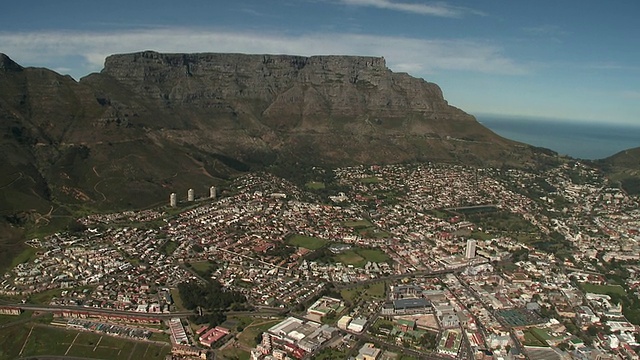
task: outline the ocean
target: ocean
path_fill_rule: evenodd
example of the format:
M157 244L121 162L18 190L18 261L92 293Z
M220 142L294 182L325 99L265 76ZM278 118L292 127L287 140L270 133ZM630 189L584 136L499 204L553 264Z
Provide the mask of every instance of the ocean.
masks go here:
M633 125L611 124L562 120L553 120L545 118L521 117L506 117L494 115L479 115L475 117L479 122L499 135L517 141L553 150L563 155L568 155L574 158L583 159L599 159L611 156L623 150L640 146L640 125Z

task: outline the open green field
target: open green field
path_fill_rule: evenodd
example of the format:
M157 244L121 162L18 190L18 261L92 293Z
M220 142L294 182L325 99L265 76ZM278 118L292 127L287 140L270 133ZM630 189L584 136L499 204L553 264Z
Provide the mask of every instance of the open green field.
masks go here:
M241 333L237 336L237 340L240 344L240 347L230 346L218 352L218 358L225 359L233 359L248 360L250 357L250 353L241 348L254 348L257 344L256 339L258 335L267 330L274 325L280 322L282 320L255 319L251 324L247 325Z
M368 220L362 219L363 220L348 221L344 222L342 226L348 227L359 228L363 228L372 227L373 225Z
M388 261L389 257L381 250L377 249L352 249L336 255L334 257L337 262L340 262L346 265L352 265L355 267L359 267L361 268L365 266L367 262L374 262L379 263Z
M318 190L323 189L325 188L325 184L323 182L311 181L312 182L307 182L305 185L307 189L314 190Z
M257 345L256 338L258 335L266 331L273 326L282 320L273 320L257 319L245 328L237 337L239 342L249 347L254 347Z
M343 359L347 359L348 357L349 350L347 349L342 350L338 350L334 348L326 348L322 350L313 358L316 360L324 360Z
M533 346L548 347L546 340L549 336L545 331L540 329L532 328L533 329L528 329L524 331L524 339L525 337L524 344L526 346ZM533 331L537 329L539 331Z
M379 183L381 179L377 177L373 176L369 177L361 178L360 181L361 182L365 184Z
M348 250L344 252L336 255L335 256L336 262L340 262L346 265L352 265L356 267L363 267L367 262L365 258L361 256L354 250Z
M327 242L327 240L319 238L302 235L297 234L290 237L287 241L287 243L294 246L299 247L305 248L311 250L315 250L319 249L324 246Z
M200 274L205 274L215 265L208 261L197 261L199 262L194 262L190 263L190 264L194 270Z
M471 235L472 238L480 240L490 240L494 238L494 237L496 237L491 234L481 231L473 231Z
M37 304L49 304L52 298L55 297L60 297L63 290L59 289L51 289L38 293L32 294L29 298L29 302Z
M357 249L358 254L362 256L368 261L379 263L388 261L390 259L386 253L379 249Z
M371 238L386 238L391 235L387 232L381 230L375 226L368 220L363 219L361 220L351 221L347 221L342 224L343 226L353 228L356 233L360 236Z
M156 344L106 336L88 332L81 332L41 325L27 324L26 325L16 326L0 330L0 359L14 359L19 357L40 356L48 355L57 356L69 356L102 359L117 358L130 359L163 359L171 351L169 342L164 346Z
M18 255L14 258L9 268L13 268L19 264L23 263L27 263L32 261L36 259L36 254L38 250L30 246L26 245L26 248Z
M625 290L619 285L603 285L587 283L581 283L580 286L583 291L598 294L616 294L622 296L626 296Z
M184 305L180 296L180 294L177 288L173 288L172 290L171 288L171 295L174 302L174 306L175 306L177 311L185 311L186 309Z
M241 360L250 360L251 356L249 352L241 349L230 346L221 351L217 352L218 356L217 355L216 359Z
M19 316L13 315L0 315L0 325L8 324L14 322L23 320L32 316L33 315L33 311L25 311L18 315Z
M30 329L30 327L22 326L13 326L0 330L0 360L18 359L20 351L26 339Z
M344 289L340 292L342 299L349 302L354 303L358 300L362 300L369 301L373 299L384 299L385 295L386 285L384 282L377 282L379 283L370 284L353 288L348 289Z

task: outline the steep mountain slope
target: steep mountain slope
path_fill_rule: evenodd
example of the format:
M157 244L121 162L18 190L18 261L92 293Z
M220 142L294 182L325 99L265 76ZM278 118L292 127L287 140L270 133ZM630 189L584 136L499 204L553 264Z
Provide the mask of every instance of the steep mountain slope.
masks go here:
M607 175L611 180L618 181L624 190L631 194L640 194L640 147L622 151L607 158L595 161L595 165L600 167Z
M82 83L107 90L111 86L119 85L135 96L136 106L132 111L138 119L127 118L135 124L163 131L159 135L192 144L211 152L219 152L248 163L257 163L285 156L300 160L313 159L332 164L374 162L406 161L418 159L455 160L462 156L467 160L483 161L496 158L497 153L514 144L493 134L465 113L448 105L437 85L390 71L382 58L331 56L309 57L226 54L163 54L145 52L108 57L103 72L83 79ZM466 157L462 148L472 150Z
M0 59L0 120L2 125L1 164L6 170L0 179L1 215L7 217L33 212L33 218L45 221L84 209L142 207L165 201L171 191L183 195L188 188L194 188L197 194L205 194L207 187L239 172L272 165L287 166L291 164L338 165L369 163L392 163L421 160L442 161L483 165L535 166L540 158L549 158L531 147L502 138L482 126L471 116L447 104L438 85L387 69L383 58L340 56L305 57L281 55L204 54L162 54L147 51L107 57L103 72L86 76L79 82L45 69L23 68L3 54Z

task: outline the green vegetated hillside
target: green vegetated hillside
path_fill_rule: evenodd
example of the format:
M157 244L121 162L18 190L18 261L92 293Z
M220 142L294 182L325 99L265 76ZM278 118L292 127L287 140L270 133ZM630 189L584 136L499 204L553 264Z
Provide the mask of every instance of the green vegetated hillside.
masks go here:
M595 165L600 167L607 174L609 178L620 183L620 184L624 190L631 194L640 194L640 147L622 151L612 156L595 162Z

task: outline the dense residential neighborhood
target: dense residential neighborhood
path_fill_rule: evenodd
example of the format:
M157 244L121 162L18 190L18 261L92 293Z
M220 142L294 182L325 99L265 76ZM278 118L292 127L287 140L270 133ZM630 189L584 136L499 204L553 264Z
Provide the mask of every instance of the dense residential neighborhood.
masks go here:
M604 180L597 171L575 160L562 165L533 173L520 170L426 164L347 167L334 170L332 184L314 180L298 185L267 173L246 174L230 183L219 196L183 201L176 207L88 216L79 220L87 229L73 233L57 233L29 240L33 260L19 264L5 274L0 283L3 316L18 316L32 305L54 314L54 323L63 328L133 338L151 343L170 344L173 358L202 357L268 359L304 358L405 359L638 359L640 312L638 289L640 282L640 213L638 200ZM235 303L227 309L186 308L178 284L218 282L223 290L242 294L248 304ZM203 317L218 310L226 311L226 321L197 323L192 315ZM262 329L249 340L243 334L255 327ZM314 169L318 178L327 177L324 169ZM238 319L252 319L239 325Z

